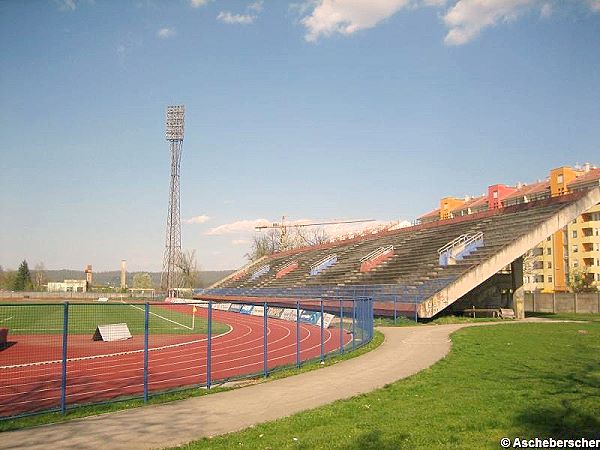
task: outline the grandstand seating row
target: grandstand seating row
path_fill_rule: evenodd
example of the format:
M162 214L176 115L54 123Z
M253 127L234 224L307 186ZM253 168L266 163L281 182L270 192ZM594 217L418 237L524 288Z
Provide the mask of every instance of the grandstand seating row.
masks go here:
M534 204L526 204L440 222L395 230L353 240L306 248L272 255L246 268L244 273L240 273L203 292L202 295L285 297L316 297L320 296L341 297L361 294L373 296L376 301L388 301L392 299L401 303L419 303L430 297L473 267L492 256L505 246L549 218L564 206L566 202L547 200ZM441 265L438 250L462 234L474 235L483 232L483 239L476 248L471 247L469 253L451 265ZM368 271L360 271L366 255L393 246L393 254ZM311 275L311 269L335 254L335 263L328 262L323 269ZM252 277L258 268L263 269L260 277ZM294 267L282 276L281 271L289 267Z

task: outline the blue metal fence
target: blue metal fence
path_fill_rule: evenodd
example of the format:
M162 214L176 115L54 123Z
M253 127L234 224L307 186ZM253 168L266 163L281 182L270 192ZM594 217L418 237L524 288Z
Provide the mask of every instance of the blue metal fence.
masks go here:
M78 406L138 398L148 401L151 396L177 389L195 387L210 388L216 384L248 377L264 376L287 367L300 367L308 361L322 361L368 343L373 338L373 298L361 296L297 300L284 304L259 301L253 296L244 306L245 315L240 304L211 300L177 304L159 303L107 303L0 304L0 327L9 328L8 342L0 345L0 419L49 411L65 412Z

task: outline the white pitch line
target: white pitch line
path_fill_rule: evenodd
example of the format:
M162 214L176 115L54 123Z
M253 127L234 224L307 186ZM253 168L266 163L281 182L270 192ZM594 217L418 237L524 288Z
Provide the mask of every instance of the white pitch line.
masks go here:
M87 360L92 360L96 359L140 353L144 352L144 349L139 349L137 350L127 351L81 357L69 358L68 357L67 362ZM47 361L0 366L0 369L7 369L27 367L44 365L62 363L62 360L51 360ZM171 348L175 348L184 346L205 341L207 341L207 337L199 339L175 344L171 344L158 347L149 348L148 351L157 351ZM215 339L228 334L234 329L230 326L228 331L213 337Z
M189 330L193 330L194 329L190 327L173 320L167 318L155 313L151 312L148 313L150 314L160 318L164 320L175 324L183 327ZM128 305L132 307L142 311L142 312L146 311L142 308L131 304ZM122 303L126 303L122 300L121 301Z

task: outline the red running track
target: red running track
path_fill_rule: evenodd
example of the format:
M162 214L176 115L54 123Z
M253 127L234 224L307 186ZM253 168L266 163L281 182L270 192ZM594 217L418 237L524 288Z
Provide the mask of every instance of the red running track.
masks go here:
M90 342L90 336L74 335L68 338L67 381L67 406L107 401L118 397L143 396L143 336L120 342ZM60 407L61 383L61 335L17 335L18 342L0 352L0 416L10 416ZM263 317L213 310L213 320L230 325L230 331L213 337L211 348L211 378L213 382L263 372ZM149 335L149 392L153 393L179 387L192 386L206 383L207 361L207 340L205 335ZM267 351L268 369L296 363L296 323L272 318L268 318ZM302 323L300 327L301 361L320 356L320 327ZM326 353L340 349L339 328L324 330L324 345ZM352 340L351 334L343 332L345 346ZM206 309L198 309L196 316L207 317Z

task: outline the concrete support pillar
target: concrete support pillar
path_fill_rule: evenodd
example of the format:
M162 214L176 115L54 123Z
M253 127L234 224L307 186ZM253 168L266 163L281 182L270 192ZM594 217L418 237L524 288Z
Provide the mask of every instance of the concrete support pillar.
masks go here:
M524 290L523 286L519 286L515 291L513 295L512 308L514 312L515 319L525 319L525 297Z

